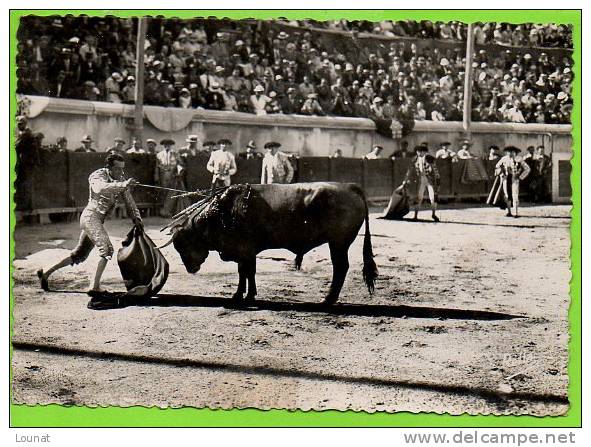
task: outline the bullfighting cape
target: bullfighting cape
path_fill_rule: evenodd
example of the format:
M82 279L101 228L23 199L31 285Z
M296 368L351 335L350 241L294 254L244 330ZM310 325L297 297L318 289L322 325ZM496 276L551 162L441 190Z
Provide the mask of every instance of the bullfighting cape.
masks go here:
M387 219L394 219L398 220L402 219L405 215L409 213L410 209L409 201L409 197L405 187L401 185L393 191L389 202L387 207L385 208L384 213L380 218Z
M139 226L134 226L123 241L122 246L118 251L117 260L127 291L126 295L144 298L148 298L158 293L165 284L169 271L169 267L168 263L160 251L154 243Z

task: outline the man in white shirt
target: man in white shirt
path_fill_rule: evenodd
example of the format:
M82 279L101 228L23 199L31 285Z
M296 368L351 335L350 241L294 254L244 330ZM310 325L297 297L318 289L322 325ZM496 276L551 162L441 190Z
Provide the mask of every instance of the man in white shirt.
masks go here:
M176 151L172 150L175 143L172 139L165 138L160 143L165 147L157 155L157 165L155 173L155 179L157 184L162 187L169 188L175 188L175 178L177 171L178 157ZM160 212L161 217L170 217L172 213L174 202L170 197L176 193L168 191L162 195L164 195L162 208Z
M254 94L250 96L250 101L251 107L253 111L256 115L267 115L266 108L267 104L272 100L270 98L263 94L264 90L263 86L259 85L254 87Z
M212 152L207 165L207 170L213 174L212 181L212 190L213 190L219 187L230 186L231 182L231 176L237 172L237 169L234 155L226 150L232 144L230 140L226 139L220 139L218 142L219 149Z
M525 123L526 121L520 109L521 101L517 99L513 103L513 107L512 107L505 111L504 115L506 120L510 122Z
M277 142L267 142L264 147L268 150L263 159L262 166L261 184L270 184L275 183L288 184L293 180L294 170L288 157L286 154L278 150L281 145Z

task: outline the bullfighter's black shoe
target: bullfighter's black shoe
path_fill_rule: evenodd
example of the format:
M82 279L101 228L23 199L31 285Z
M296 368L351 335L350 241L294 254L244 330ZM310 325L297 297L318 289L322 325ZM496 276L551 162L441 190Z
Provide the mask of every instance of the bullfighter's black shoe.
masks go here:
M44 275L43 269L39 269L37 272L37 275L40 281L40 285L43 290L47 292L50 291L48 283L48 279L47 276Z

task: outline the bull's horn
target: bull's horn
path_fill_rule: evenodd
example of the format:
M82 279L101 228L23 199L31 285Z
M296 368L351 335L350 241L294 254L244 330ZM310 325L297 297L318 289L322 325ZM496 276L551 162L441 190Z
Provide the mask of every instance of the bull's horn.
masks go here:
M157 247L158 249L162 249L168 246L173 242L174 238L173 236L169 241L164 244L164 245Z

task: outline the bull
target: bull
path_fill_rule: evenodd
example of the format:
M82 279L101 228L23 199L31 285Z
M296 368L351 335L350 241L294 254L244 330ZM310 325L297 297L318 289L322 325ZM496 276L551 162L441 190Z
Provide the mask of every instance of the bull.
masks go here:
M217 251L223 261L232 261L238 264L239 283L232 300L252 302L257 294L255 277L257 254L267 249L286 249L294 253L296 268L300 267L305 254L316 247L328 242L333 269L332 282L323 303L329 305L337 301L349 268L348 251L365 221L365 230L363 249L363 278L370 294L374 292L374 286L378 273L373 254L369 224L367 203L362 189L355 184L319 182L300 184L233 185L214 197L205 205L173 228L172 242L189 274L198 272L210 251Z

